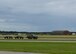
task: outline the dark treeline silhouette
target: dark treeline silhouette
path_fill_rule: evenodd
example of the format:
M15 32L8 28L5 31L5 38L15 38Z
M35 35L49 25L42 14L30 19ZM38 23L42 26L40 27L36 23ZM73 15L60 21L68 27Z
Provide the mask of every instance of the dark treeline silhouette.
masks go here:
M76 35L76 32L71 32L67 30L61 30L63 31L59 30L55 30L57 31L47 32L24 32L12 31L0 31L0 34L5 35L18 35L19 33L22 34L30 34L43 35L72 35L70 34L75 33Z
M27 34L25 35L32 34L37 34L35 35L41 34L39 35L47 34L51 34L51 32L23 32L11 31L0 31L0 34L5 35L18 35L19 33L22 34Z

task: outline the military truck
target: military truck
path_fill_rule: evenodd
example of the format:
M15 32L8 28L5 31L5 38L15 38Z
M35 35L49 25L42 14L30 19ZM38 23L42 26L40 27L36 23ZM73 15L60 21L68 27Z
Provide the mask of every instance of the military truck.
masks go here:
M38 36L30 34L29 36L28 34L26 38L31 39L38 39Z
M5 36L4 39L13 39L13 37L11 36Z
M24 39L24 37L20 36L17 36L13 38L17 39Z

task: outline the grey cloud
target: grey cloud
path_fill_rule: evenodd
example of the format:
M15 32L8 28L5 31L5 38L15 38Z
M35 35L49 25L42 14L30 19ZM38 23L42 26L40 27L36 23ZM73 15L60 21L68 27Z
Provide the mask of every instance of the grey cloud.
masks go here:
M0 0L0 25L1 23L0 28L3 30L10 30L25 31L48 31L56 29L69 29L74 30L76 26L75 25L76 21L75 23L76 18L75 13L76 15L76 1L74 0Z
M67 16L72 15L70 16L74 15L75 17L76 11L76 0L55 0L53 1L54 0L51 1L46 5L47 9L48 12L55 15L60 15L64 16L69 15Z
M4 1L6 0L1 0L0 2L3 8L4 7L10 7L11 8L11 12L16 13L16 12L20 12L33 13L38 13L45 12L45 4L49 2L49 0L45 1L47 0L37 0L39 1L35 0L8 0Z
M49 13L54 14L56 15L57 13L63 15L69 14L70 15L75 15L76 13L76 1L74 0L8 0L4 1L6 0L1 0L0 3L3 9L3 7L7 7L9 8L11 13L19 13L23 12L28 13L33 13L31 14L36 13L47 13L45 12ZM5 9L6 9L7 8L5 8Z
M0 23L0 27L1 29L0 30L5 31L39 31L39 29L35 26L31 26L33 25L26 24L14 23Z

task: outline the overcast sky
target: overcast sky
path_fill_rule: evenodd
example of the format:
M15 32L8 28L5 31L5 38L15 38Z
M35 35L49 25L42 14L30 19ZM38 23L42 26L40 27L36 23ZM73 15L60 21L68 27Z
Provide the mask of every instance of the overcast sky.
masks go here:
M57 30L65 30L76 31L76 0L0 0L0 30L5 31L30 31L28 32L33 31L39 31L37 32L41 31L45 31L44 32L48 31Z

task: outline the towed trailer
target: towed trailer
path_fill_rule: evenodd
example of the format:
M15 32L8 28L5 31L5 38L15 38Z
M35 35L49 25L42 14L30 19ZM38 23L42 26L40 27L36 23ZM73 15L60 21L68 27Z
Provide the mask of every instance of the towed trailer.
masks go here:
M14 36L16 37L10 36L5 36L4 39L22 39L26 38L31 39L38 39L38 36L34 35L27 35L26 37L20 36Z
M11 36L5 36L4 39L24 39L24 37L20 36L13 37Z

